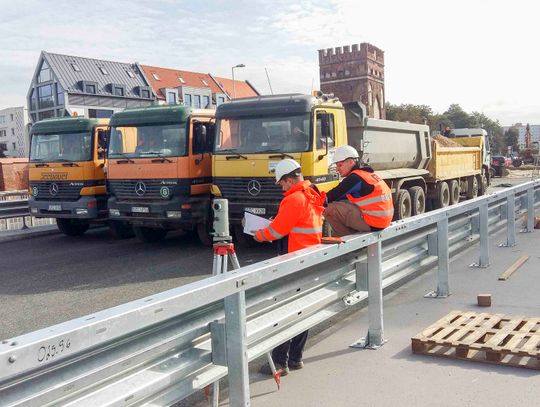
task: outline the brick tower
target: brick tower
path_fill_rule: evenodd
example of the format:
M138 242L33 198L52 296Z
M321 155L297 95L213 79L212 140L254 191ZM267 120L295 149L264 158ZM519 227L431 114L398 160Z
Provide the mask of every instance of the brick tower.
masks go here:
M331 48L319 51L319 57L321 92L326 93L332 93L343 102L360 101L366 105L369 117L385 119L384 70L384 52L378 48L368 43L363 43L350 46Z

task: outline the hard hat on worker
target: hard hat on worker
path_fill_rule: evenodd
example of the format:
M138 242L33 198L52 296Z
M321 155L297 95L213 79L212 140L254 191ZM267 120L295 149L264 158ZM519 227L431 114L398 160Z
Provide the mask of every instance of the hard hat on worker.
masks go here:
M354 147L347 145L337 147L334 153L332 165L345 160L349 158L356 160L360 157L357 151Z
M296 161L292 159L284 159L278 163L275 169L276 184L278 184L282 177L291 173L296 170L298 170L301 168L300 164ZM301 175L301 171L297 171L297 175Z

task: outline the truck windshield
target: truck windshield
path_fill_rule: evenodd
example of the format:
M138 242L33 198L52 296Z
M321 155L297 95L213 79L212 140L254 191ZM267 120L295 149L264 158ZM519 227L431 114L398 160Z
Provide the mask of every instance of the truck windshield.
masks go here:
M108 157L113 158L129 157L132 158L142 157L177 156L185 156L187 152L186 123L164 124L140 125L132 125L116 126L111 129Z
M41 134L32 134L30 153L30 162L64 162L87 161L92 160L92 132L77 132L75 133Z
M219 130L216 135L216 142L215 153L219 154L244 153L272 153L279 152L288 153L309 151L311 146L310 115L308 113L300 115L250 118L221 119L219 123Z

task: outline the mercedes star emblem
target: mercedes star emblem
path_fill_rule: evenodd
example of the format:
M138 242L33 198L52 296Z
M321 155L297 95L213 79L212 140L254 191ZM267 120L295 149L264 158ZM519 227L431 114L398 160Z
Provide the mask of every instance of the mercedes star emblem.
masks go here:
M256 180L252 180L248 182L247 189L249 194L253 196L257 196L261 191L262 188L260 182Z
M142 182L137 182L137 183L135 186L135 191L136 195L141 196L143 196L146 192L146 185Z
M57 184L55 183L51 183L49 187L49 191L52 196L56 196L58 193L59 192L59 188Z

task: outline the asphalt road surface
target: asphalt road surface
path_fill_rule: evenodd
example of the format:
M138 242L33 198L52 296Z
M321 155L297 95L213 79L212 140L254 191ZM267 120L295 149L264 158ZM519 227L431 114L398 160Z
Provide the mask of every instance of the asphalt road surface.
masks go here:
M16 336L55 324L196 281L211 276L213 256L212 250L201 245L196 238L180 234L172 235L162 242L153 244L140 243L137 239L116 240L109 235L107 229L93 229L77 239L57 234L14 241L0 242L0 340ZM248 249L237 249L241 266L275 256L276 252L275 246L267 244ZM495 178L489 192L528 181L527 174L512 172L509 177Z

